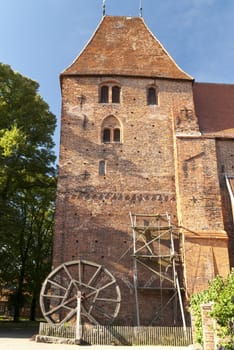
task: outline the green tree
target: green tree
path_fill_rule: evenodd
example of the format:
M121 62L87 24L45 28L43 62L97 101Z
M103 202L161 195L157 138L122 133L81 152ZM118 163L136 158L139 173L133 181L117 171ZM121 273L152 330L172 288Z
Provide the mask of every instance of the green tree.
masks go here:
M39 86L37 82L31 80L13 71L8 65L0 64L0 136L1 140L0 145L0 160L1 164L0 173L0 194L3 199L15 192L19 188L26 188L43 185L44 175L54 175L55 171L54 167L55 157L53 150L54 144L52 137L56 126L56 117L49 111L49 107L43 100L38 93Z
M0 275L1 289L9 289L14 297L14 319L18 321L24 294L30 294L34 298L38 296L39 285L51 258L51 246L56 180L56 174L53 135L56 125L56 117L49 111L49 107L38 93L38 83L15 72L8 65L0 64L0 233L1 237L0 246ZM31 288L33 284L32 277L35 268L39 274L34 274L38 287ZM32 311L32 317L36 311ZM38 251L42 252L39 257Z
M28 264L27 285L29 289L31 298L31 303L30 320L35 321L37 301L38 303L41 285L51 268L52 248L54 213L55 191L55 186L56 182L54 178L50 180L54 183L49 190L42 190L40 194L33 196L30 201L30 206L29 210L31 223L31 228L33 232L33 238L31 243L30 256L29 254Z
M220 277L222 276L217 276L214 280L209 283L208 289L200 292L193 295L190 302L192 311L195 318L196 340L200 343L202 343L202 329L201 308L201 304L212 302L214 303L213 309L210 316L214 318L217 322L218 328L218 334L222 340L222 344L228 349L234 349L234 334L233 330L234 322L234 270L232 270L230 274L225 278Z

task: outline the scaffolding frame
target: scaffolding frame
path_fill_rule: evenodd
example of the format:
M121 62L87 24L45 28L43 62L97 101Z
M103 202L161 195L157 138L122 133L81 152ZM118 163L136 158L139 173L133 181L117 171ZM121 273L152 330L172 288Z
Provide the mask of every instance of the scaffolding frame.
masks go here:
M174 302L174 309L177 301L179 301L180 310L184 331L186 335L186 325L181 290L177 271L176 267L179 260L179 254L175 249L174 239L176 231L171 223L170 214L136 214L129 212L133 237L133 277L135 297L136 317L136 323L139 328L140 324L140 317L138 297L138 291L141 289L158 289L161 296L163 295L163 291L171 291L172 294L165 304L162 304L162 298L161 299L161 306L152 319L151 324L155 321L170 303ZM152 280L156 279L159 281L159 285L153 287L145 285L141 286L139 283L139 265L152 274ZM176 318L174 312L174 324ZM164 267L164 272L162 269L162 264ZM170 268L171 272L167 273Z

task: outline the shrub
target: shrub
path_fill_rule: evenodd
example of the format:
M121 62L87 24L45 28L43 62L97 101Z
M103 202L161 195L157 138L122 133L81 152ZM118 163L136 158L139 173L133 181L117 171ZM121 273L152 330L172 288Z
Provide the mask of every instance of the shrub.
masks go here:
M234 350L234 292L234 268L226 278L222 278L221 276L217 276L213 281L209 282L209 286L208 289L195 294L191 298L190 303L191 307L195 320L196 341L202 344L202 329L201 308L201 304L212 302L214 303L213 309L210 316L216 320L218 327L217 331L221 341L220 345L225 346L225 349L229 349Z

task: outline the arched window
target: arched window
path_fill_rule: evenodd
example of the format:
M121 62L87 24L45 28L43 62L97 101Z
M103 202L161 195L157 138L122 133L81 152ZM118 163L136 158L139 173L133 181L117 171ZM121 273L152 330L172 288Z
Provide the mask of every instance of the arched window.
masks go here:
M101 139L103 143L120 143L122 138L121 133L121 126L119 120L115 117L111 115L104 119L101 129Z
M99 102L102 103L120 103L120 96L121 88L113 82L108 82L106 83L100 87L99 94Z
M101 87L100 100L101 103L108 103L109 101L109 87L105 85Z
M147 101L148 105L156 105L158 104L157 93L156 88L154 87L150 87L149 89L148 87L147 97Z
M120 142L120 129L119 128L115 128L114 130L113 137L113 141L116 142Z
M120 103L120 87L118 86L113 86L112 89L112 103Z
M108 128L104 128L103 131L103 142L106 143L110 142L111 140L111 130Z

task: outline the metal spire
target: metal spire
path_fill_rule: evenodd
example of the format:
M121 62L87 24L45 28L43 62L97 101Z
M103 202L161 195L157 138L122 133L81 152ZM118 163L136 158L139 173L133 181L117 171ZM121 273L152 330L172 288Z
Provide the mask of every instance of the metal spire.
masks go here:
M142 6L142 0L140 0L139 14L140 17L142 17L142 11L143 13L142 9L143 11Z
M102 14L104 17L106 13L105 9L106 11L105 0L103 0L102 3Z

